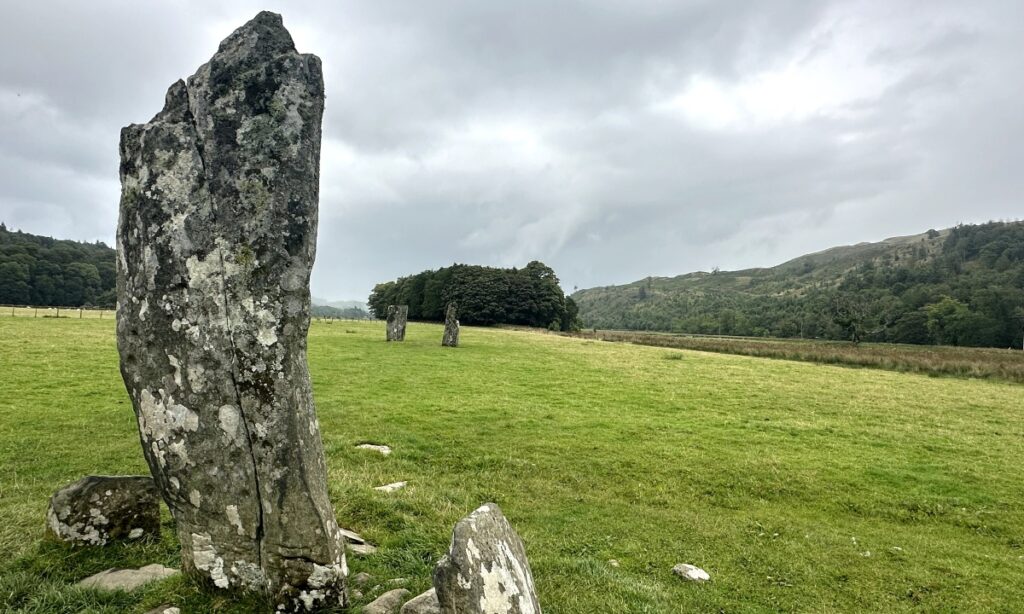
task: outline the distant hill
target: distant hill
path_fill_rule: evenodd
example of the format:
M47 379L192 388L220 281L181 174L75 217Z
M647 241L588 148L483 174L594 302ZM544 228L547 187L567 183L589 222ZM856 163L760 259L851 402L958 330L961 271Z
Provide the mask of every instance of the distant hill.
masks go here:
M88 243L56 239L8 229L4 224L0 223L0 304L77 307L82 306L114 307L116 300L116 254L114 249L100 242Z
M343 300L331 301L313 296L311 300L312 305L317 306L333 307L341 310L356 308L368 312L369 310L367 305L365 302L357 300Z
M962 225L955 228L830 249L800 257L774 267L731 271L697 272L670 278L652 277L624 285L584 289L573 294L585 327L649 330L711 334L865 340L908 343L1008 347L1021 347L1024 322L1024 222L995 222L979 225Z

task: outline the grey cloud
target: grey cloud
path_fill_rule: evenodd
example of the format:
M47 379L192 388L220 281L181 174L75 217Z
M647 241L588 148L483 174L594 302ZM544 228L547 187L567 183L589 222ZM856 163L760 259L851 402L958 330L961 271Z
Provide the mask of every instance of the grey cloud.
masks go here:
M568 289L706 269L769 265L806 251L953 224L1015 215L1024 182L1017 169L1024 136L1020 107L1024 44L1014 26L1024 15L1018 2L940 2L914 6L886 2L596 1L284 3L140 3L18 3L5 12L0 38L0 218L25 230L82 239L112 240L117 198L117 142L120 126L150 118L160 107L166 87L208 59L219 40L263 7L282 12L300 50L316 53L324 59L327 93L321 181L321 224L313 292L332 298L363 298L375 282L457 261L509 266L540 258L555 268ZM699 100L677 99L701 78L711 89ZM758 90L769 77L778 84Z

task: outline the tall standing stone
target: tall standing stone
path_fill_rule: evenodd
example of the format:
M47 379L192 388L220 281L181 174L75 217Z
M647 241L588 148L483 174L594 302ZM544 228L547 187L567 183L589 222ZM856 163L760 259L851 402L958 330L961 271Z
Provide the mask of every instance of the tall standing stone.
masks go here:
M118 230L118 341L122 375L136 412L143 450L157 484L176 521L184 569L219 587L260 591L275 596L287 609L344 603L345 545L327 494L325 462L307 367L306 346L310 314L309 276L314 259L318 208L319 160L324 96L321 63L317 56L298 53L279 15L264 11L225 39L214 56L187 80L171 85L162 111L146 124L125 127L120 143L122 192Z
M442 342L442 346L449 347L457 347L459 342L460 325L457 319L457 307L454 302L448 304L446 310L445 325Z
M408 305L389 305L387 309L386 329L386 337L387 341L404 341L407 323L408 309Z

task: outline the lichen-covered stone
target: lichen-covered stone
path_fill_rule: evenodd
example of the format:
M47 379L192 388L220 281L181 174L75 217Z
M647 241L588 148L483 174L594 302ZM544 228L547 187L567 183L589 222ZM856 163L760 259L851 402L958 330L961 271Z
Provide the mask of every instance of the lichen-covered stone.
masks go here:
M321 62L316 56L298 53L279 15L264 11L224 40L216 54L191 77L170 87L163 110L148 123L124 128L120 143L122 192L118 230L118 340L122 375L136 412L143 450L158 485L176 520L184 570L220 587L260 591L277 596L285 608L303 609L344 603L345 551L326 488L326 468L307 367L306 346L310 314L309 277L314 260L318 214L319 160L324 95Z
M541 610L536 594L532 575L522 541L495 504L489 502L456 524L449 551L434 568L433 581L441 614L540 614Z
M445 324L442 342L442 346L449 347L457 347L459 342L460 325L457 316L457 307L455 303L448 303L446 310Z
M145 476L87 476L59 490L51 497L47 513L47 532L61 541L77 545L106 545L110 540L126 539L131 540L158 537L160 530L159 493L152 478Z
M386 335L387 341L404 341L407 323L408 313L408 305L391 305L387 308L386 327Z

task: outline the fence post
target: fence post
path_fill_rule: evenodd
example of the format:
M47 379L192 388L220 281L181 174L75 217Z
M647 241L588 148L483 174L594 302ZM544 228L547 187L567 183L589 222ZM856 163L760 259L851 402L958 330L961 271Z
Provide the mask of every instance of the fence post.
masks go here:
M81 307L79 310L80 319L82 319L83 315L83 310Z
M59 320L60 316L60 307L57 307L56 314L56 316Z
M34 309L34 313L33 317L36 318L38 317L38 307L35 307Z
M14 317L15 315L15 308L12 304L11 311L11 316Z

